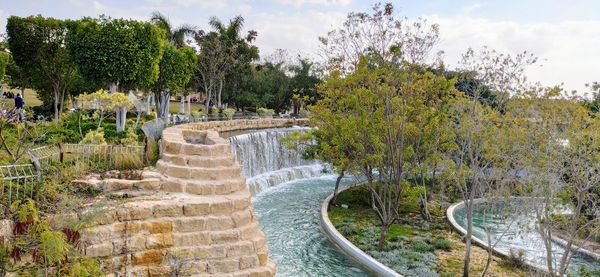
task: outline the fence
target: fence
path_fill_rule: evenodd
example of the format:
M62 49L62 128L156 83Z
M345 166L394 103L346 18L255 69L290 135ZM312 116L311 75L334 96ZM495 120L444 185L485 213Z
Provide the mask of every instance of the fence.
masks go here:
M62 163L68 161L83 161L91 163L106 162L108 166L114 166L117 159L124 156L131 157L138 157L140 161L144 161L145 152L143 146L100 145L78 144L64 144L58 145L43 146L31 149L29 153L32 164L0 165L0 181L2 188L0 198L0 202L6 201L10 204L12 201L28 197L33 199L36 189L36 185L41 184L45 170L53 163L58 162Z

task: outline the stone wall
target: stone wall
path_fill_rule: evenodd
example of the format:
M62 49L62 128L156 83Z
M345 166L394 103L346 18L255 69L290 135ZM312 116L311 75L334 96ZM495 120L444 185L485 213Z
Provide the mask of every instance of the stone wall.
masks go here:
M228 141L219 136L219 131L226 131L283 127L306 124L306 120L282 119L257 119L194 123L171 127L164 130L160 144L161 158L157 164L158 173L144 173L144 180L124 182L112 181L102 187L109 194L117 195L122 198L101 209L99 214L93 217L93 227L83 230L82 241L87 256L100 258L104 270L112 276L274 276L276 265L269 259L263 233L260 229L251 202L251 196L239 165L235 159Z

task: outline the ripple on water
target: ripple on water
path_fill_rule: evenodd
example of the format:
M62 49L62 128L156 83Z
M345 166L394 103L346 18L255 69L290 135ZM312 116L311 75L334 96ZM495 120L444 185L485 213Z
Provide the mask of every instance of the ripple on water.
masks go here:
M261 229L265 232L270 258L277 263L277 276L367 276L369 275L337 250L321 231L319 215L322 202L332 191L335 184L335 176L323 176L325 177L298 180L286 183L262 192L253 198L253 202L256 213L259 218ZM348 184L353 180L345 178L344 183Z

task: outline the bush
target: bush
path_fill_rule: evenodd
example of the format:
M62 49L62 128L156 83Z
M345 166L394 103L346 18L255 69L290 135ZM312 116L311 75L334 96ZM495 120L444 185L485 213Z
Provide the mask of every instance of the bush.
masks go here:
M147 142L147 150L145 154L146 154L146 159L149 165L155 165L158 160L159 160L160 156L160 152L158 143L154 140L149 138Z
M80 143L83 144L106 144L106 142L102 128L101 128L97 130L92 130L88 131Z
M227 118L229 120L233 119L234 113L235 115L236 110L232 108L228 108L223 110L223 113Z
M450 251L452 248L452 242L449 240L445 238L441 237L436 237L433 242L433 246L434 248L439 250Z
M126 137L121 139L121 144L126 145L130 145L135 146L139 145L138 140L138 136L135 131L131 128L129 128L126 134Z
M418 242L412 244L412 247L411 247L413 251L424 253L427 252L432 252L433 250L433 248L426 243L422 241L418 241Z
M214 106L209 109L211 110L209 110L211 115L218 115L220 111L219 108L216 107Z
M257 113L258 113L260 117L266 118L268 117L272 117L274 113L274 109L260 108L258 110L257 108Z
M138 155L132 154L119 154L115 156L113 160L114 162L114 169L121 170L133 170L142 168L144 165L143 161L142 161Z

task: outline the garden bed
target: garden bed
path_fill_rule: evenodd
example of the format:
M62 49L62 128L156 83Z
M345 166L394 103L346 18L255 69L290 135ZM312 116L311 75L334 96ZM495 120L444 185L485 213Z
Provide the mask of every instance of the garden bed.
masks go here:
M439 215L431 222L427 222L421 219L418 204L408 199L402 202L404 206L399 208L403 212L401 221L392 225L388 234L388 240L383 251L379 251L377 247L379 236L379 222L369 203L369 192L365 186L356 186L340 193L336 205L331 205L329 211L329 218L338 231L356 246L382 263L405 276L462 276L464 248L460 235L453 231L444 216L442 208L439 213L432 209L434 214ZM528 272L514 267L500 258L495 257L488 272L488 276L529 276ZM474 246L472 250L470 274L480 275L488 255L485 250Z

